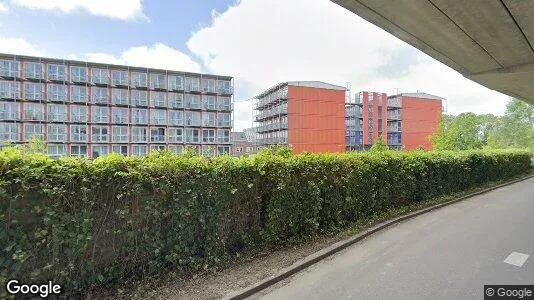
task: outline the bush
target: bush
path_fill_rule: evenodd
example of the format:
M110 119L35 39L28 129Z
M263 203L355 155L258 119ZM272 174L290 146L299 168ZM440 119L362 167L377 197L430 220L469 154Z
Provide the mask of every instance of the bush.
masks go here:
M451 152L376 152L340 154L312 154L292 155L283 151L265 151L250 157L235 158L227 157L205 158L193 155L177 156L165 152L143 157L104 156L93 161L75 158L50 159L39 153L24 153L19 149L11 148L0 151L0 242L2 246L0 258L0 284L4 285L7 279L16 278L25 282L46 282L50 280L62 284L64 291L83 293L88 286L112 284L133 276L157 274L169 268L198 269L215 265L241 251L298 241L304 237L337 230L355 221L392 208L472 188L487 182L510 178L531 171L531 153L519 150Z

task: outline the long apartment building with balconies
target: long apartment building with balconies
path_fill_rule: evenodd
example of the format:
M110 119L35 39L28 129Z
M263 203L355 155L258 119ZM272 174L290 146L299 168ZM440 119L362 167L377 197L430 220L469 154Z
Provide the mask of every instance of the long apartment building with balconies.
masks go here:
M233 88L232 77L147 68L15 55L0 54L0 145L27 143L36 137L46 142L48 154L53 157L68 155L95 157L114 152L126 155L145 155L152 151L166 149L180 154L186 146L205 155L230 153L233 103Z

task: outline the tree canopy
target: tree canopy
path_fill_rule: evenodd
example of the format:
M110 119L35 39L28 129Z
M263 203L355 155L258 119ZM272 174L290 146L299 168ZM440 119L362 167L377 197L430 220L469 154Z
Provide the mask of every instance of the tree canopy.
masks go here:
M473 113L463 113L456 116L443 114L439 130L431 139L434 149L439 150L462 150L486 148L529 148L534 149L534 106L522 101L513 98L508 104L504 116L496 116L491 114L477 115Z

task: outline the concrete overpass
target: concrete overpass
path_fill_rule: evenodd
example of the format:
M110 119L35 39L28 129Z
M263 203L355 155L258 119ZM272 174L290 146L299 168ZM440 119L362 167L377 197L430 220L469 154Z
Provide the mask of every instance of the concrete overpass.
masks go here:
M534 0L529 0L331 0L342 6L461 73L462 75L487 87L534 104L534 11Z

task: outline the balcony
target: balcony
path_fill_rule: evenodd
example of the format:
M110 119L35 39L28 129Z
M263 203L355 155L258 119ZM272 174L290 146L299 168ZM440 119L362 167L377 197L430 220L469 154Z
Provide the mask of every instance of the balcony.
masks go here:
M397 109L402 107L401 97L396 97L394 98L389 98L387 101L388 110L391 109Z
M218 94L223 95L232 95L234 91L233 87L231 86L223 87L219 86L216 91Z
M401 115L400 110L390 110L392 111L388 111L387 118L389 120L401 120Z
M282 105L274 107L273 108L261 111L260 112L259 114L255 116L255 121L259 121L267 119L275 116L286 115L287 115L287 103L282 104Z
M272 104L278 103L278 102L282 101L287 100L288 96L288 91L287 87L276 91L268 95L257 100L257 101L254 106L254 109L260 110Z
M264 145L286 144L288 143L288 141L287 137L269 137L267 138L262 138L258 139L258 143Z
M288 125L287 121L282 121L284 122L279 122L275 123L262 125L257 127L257 132L261 133L273 131L277 131L284 130L288 129Z
M12 112L6 111L8 112L0 112L0 120L6 120L13 121L20 120L20 114L17 112Z
M185 87L185 91L188 92L195 92L200 93L200 88L199 84L186 84Z

